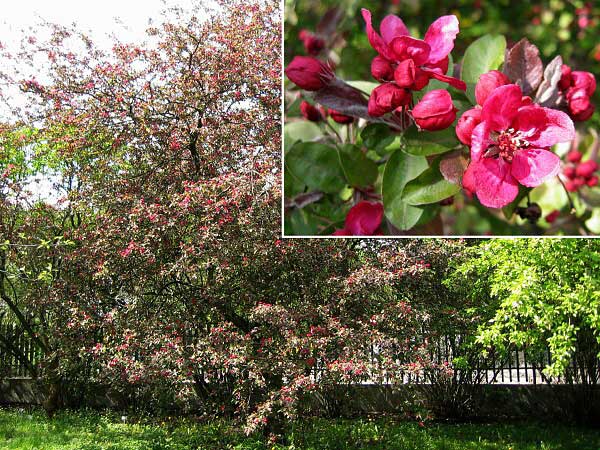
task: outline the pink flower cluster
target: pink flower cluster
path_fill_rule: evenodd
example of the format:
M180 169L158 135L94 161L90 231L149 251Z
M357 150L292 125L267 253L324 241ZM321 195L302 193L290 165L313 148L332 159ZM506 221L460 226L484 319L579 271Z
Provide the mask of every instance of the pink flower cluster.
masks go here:
M584 121L590 118L595 109L589 98L594 94L596 87L596 81L593 74L583 71L574 71L567 65L563 64L561 68L562 75L559 84L559 88L562 92L567 102L569 113L573 120L578 121Z
M367 26L367 34L370 44L379 53L371 62L371 74L382 84L373 90L369 102L369 114L376 117L410 105L412 98L411 91L418 91L424 88L432 78L445 82L461 90L466 90L465 82L446 75L449 62L448 55L453 48L455 38L459 31L458 19L452 15L440 17L430 26L423 40L411 37L407 27L399 17L392 15L386 16L381 23L380 28L381 36L373 28L370 10L362 9L362 14ZM433 115L453 115L448 111L454 107L449 105L446 97L440 93L429 96L426 103L418 110L420 117L439 101L443 101L443 108L435 107Z
M566 179L565 187L568 192L577 192L581 187L586 186L593 187L598 185L598 176L593 174L598 170L598 164L593 160L588 160L581 162L582 154L576 150L572 150L567 155L568 164L563 168L563 174Z

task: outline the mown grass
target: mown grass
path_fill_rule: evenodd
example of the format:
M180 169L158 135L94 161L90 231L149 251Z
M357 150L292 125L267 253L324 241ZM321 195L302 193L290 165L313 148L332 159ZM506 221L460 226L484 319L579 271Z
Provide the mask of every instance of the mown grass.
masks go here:
M225 421L199 423L189 419L167 419L163 421L146 421L133 422L113 413L100 414L88 411L61 412L50 421L38 410L2 409L0 413L0 449L55 450L74 450L229 449L324 449L403 449L426 450L433 449L456 450L480 449L485 450L555 449L600 450L600 430L571 427L564 425L528 424L455 424L433 423L422 427L412 422L399 422L388 419L329 420L313 419L291 426L283 444L269 444L263 436L244 436L240 429Z

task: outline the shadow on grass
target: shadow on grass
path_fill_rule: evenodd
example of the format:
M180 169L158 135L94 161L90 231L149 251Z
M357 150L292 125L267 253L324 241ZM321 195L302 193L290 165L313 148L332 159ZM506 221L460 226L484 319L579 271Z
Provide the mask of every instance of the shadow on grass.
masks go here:
M293 425L281 445L270 445L260 436L244 436L240 430L227 421L199 423L189 419L175 418L160 421L146 420L142 423L123 423L120 416L113 413L101 414L89 411L62 412L49 421L40 411L12 410L0 410L0 448L9 450L24 449L64 450L213 449L313 449L317 450L358 449L424 450L433 449L456 450L480 449L484 450L499 449L526 450L541 449L564 450L596 450L600 448L600 430L584 429L561 425L529 424L459 424L433 423L422 427L412 422L398 422L388 419L375 419L337 420L313 419Z

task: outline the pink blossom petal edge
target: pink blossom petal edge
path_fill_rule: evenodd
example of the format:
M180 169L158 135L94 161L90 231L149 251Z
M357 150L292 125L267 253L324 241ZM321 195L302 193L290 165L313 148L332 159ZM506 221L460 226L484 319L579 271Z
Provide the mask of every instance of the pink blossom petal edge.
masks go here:
M496 159L492 158L486 158L481 161L476 163L473 169L473 174L475 181L476 194L481 204L491 208L500 208L505 206L515 199L519 190L517 180L511 175L511 165L500 158Z
M428 73L431 77L443 82L445 82L458 89L466 92L466 85L463 81L456 78L441 74L434 70L428 69L427 67L423 67L422 70Z
M371 12L367 9L363 8L361 11L363 18L366 22L367 36L369 41L371 45L380 55L389 60L391 59L386 44L380 35L373 29Z
M345 225L345 229L355 236L368 235L372 235L380 225L383 217L383 205L380 203L373 203L366 201L361 201L351 208L346 218Z
M515 153L512 161L511 174L515 178L522 184L529 187L536 187L543 183L550 178L558 174L560 167L560 158L555 154L547 150L536 148L528 148Z
M515 84L508 84L496 88L487 98L482 108L482 112L481 116L482 122L487 122L488 127L492 130L497 131L503 131L509 128L516 117L521 104L522 92L519 86Z
M459 31L459 22L456 16L452 15L449 15L440 17L433 22L426 33L424 39L432 49L429 57L429 63L435 63L445 58L450 53L454 46L454 40Z
M538 136L534 139L530 139L529 143L538 147L550 147L561 142L568 142L575 139L575 127L570 117L563 112L555 109L545 108L541 108L546 116L545 122L538 127Z
M402 20L398 17L394 15L387 15L382 21L380 26L380 30L382 38L386 45L390 43L393 39L397 37L407 35L411 35L408 29Z

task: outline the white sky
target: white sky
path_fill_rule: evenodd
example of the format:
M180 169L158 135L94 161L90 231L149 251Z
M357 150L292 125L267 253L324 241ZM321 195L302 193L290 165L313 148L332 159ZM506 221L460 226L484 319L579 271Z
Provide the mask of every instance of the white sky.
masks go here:
M103 0L97 1L75 0L5 0L0 3L0 42L7 43L18 41L21 36L20 30L33 26L44 20L55 23L66 25L74 23L83 31L89 32L94 39L101 47L108 44L107 36L114 32L122 41L139 40L144 37L144 33L149 24L149 20L153 18L155 26L160 23L160 11L166 6L180 6L186 9L193 4L197 4L203 0L135 0Z

